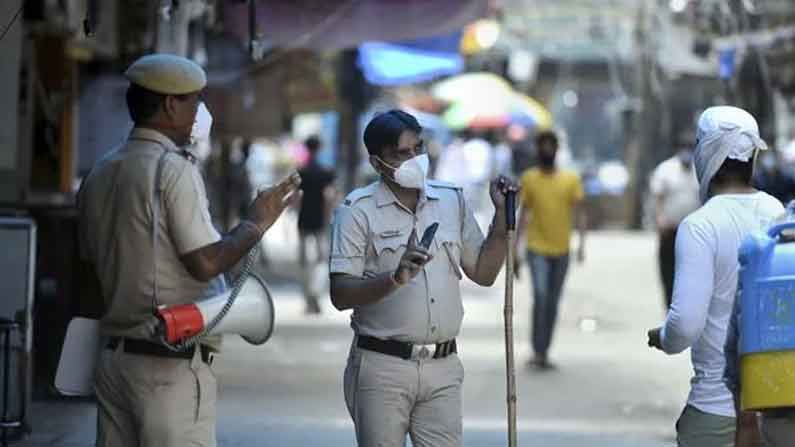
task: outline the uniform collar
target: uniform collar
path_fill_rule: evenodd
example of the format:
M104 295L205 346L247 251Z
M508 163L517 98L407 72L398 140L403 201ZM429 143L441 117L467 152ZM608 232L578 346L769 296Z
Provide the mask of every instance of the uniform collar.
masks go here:
M383 180L379 180L375 193L376 205L379 208L393 203L397 203L398 201L397 197ZM436 188L429 184L427 184L423 196L421 196L419 205L428 200L438 200L440 197Z
M136 127L131 132L130 139L147 140L161 144L168 150L178 152L182 150L178 148L171 139L158 131L153 129L141 127Z
M193 153L186 149L180 148L168 137L156 130L150 128L136 127L131 132L129 139L134 140L141 140L153 142L159 144L168 151L172 151L177 153L192 163L196 163L197 157Z

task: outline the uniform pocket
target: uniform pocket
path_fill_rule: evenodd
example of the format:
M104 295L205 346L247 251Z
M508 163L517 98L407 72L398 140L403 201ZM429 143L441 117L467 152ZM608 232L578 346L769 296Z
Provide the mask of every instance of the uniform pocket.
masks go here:
M408 233L402 233L396 234L381 232L373 235L373 244L375 251L377 262L379 272L383 272L393 270L397 267L407 245Z

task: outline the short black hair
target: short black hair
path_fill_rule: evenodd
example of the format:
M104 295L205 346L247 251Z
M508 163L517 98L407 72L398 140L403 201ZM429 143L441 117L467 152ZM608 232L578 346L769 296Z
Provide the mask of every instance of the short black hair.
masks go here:
M557 149L559 145L558 138L555 132L551 130L542 130L537 132L535 136L535 142L536 146L540 146L543 142L547 141L553 144Z
M132 120L136 125L144 124L155 115L164 102L166 95L152 91L133 83L131 83L126 92L126 100L129 113Z
M751 185L753 170L753 160L743 161L727 158L722 164L716 173L712 178L710 182L710 188L720 185L724 185L730 183L739 183L747 185Z
M368 124L364 131L363 140L369 154L378 156L381 155L383 148L397 145L401 134L407 130L412 131L418 134L422 133L422 128L416 118L410 114L397 109L394 109L387 112L376 115Z
M317 135L312 135L307 138L304 143L307 149L310 153L316 153L319 149L321 144L320 140Z

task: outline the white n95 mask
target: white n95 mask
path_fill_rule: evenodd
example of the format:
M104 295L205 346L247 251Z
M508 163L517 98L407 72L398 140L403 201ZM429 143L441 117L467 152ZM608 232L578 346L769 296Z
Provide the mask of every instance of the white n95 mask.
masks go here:
M191 132L191 143L196 144L205 142L209 142L211 129L213 121L212 115L211 115L204 102L203 101L199 103Z
M429 169L429 159L427 154L421 154L406 161L396 168L390 165L379 158L380 162L394 170L393 176L396 183L405 188L425 190L427 174Z

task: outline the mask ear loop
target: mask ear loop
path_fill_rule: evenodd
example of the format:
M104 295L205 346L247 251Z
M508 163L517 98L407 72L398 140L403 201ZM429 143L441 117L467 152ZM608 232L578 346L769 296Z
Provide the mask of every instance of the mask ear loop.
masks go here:
M379 174L383 176L388 178L389 180L394 181L394 173L399 169L395 167L394 167L390 164L386 162L379 156L374 156L378 161L380 163L385 166L392 171L392 176L387 175L383 172L379 172Z
M398 167L395 167L390 164L386 162L379 156L375 156L379 161L379 162L387 167L393 171L397 171Z

